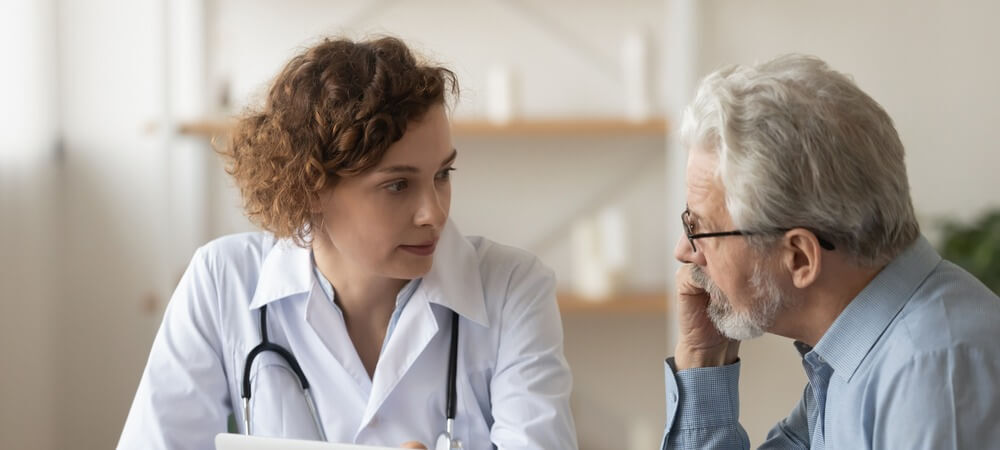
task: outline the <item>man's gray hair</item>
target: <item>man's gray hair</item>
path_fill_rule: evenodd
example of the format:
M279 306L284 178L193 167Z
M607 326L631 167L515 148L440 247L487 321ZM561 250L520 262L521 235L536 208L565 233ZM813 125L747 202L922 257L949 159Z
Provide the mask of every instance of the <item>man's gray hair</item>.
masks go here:
M720 161L716 173L725 189L726 206L737 228L766 235L749 240L759 250L774 242L779 231L803 226L847 253L859 265L871 267L885 265L918 237L919 229L910 198L902 144L890 117L876 101L859 89L849 77L833 70L815 56L787 55L753 66L731 66L710 74L702 82L694 100L685 111L681 131L682 143L688 148L714 152Z

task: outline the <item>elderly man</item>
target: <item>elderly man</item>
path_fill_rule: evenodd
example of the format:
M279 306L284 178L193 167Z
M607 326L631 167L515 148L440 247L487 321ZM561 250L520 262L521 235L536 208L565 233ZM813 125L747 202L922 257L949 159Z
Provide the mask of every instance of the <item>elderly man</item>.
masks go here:
M738 422L739 341L770 333L794 339L808 379L800 402L770 432L762 448L906 449L921 448L997 448L1000 444L1000 299L972 276L940 257L920 233L909 195L903 146L887 113L848 78L816 58L789 55L752 67L729 67L706 77L685 114L681 134L689 153L686 187L687 207L681 216L685 231L677 245L675 257L684 264L677 274L679 335L674 357L666 361L667 422L663 448L748 448L748 437Z

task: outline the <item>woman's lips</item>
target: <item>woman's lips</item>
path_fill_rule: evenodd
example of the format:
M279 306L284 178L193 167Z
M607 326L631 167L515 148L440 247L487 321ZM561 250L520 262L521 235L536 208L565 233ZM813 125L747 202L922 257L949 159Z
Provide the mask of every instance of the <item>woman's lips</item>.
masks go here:
M436 246L436 241L432 241L419 245L401 245L400 248L406 251L422 256L427 256L433 254Z

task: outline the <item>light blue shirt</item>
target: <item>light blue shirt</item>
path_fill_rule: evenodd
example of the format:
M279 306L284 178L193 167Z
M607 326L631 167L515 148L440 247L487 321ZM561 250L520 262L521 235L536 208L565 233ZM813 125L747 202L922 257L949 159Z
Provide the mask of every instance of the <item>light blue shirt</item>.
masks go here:
M380 356L384 351L391 335L392 335L403 309L416 291L422 279L418 278L409 281L400 291L397 296L393 313L391 315L390 319L380 352ZM331 283L319 270L313 258L313 271L315 277L327 299L334 307L337 312L343 317L343 311L336 302L336 294Z
M761 449L853 449L866 448L889 449L995 448L1000 445L1000 299L970 274L940 257L922 236L888 266L849 304L813 349L796 342L808 380L802 398L789 415L771 429ZM748 436L738 422L739 409L738 392L739 363L721 367L675 371L669 358L666 370L667 418L663 449L749 448Z

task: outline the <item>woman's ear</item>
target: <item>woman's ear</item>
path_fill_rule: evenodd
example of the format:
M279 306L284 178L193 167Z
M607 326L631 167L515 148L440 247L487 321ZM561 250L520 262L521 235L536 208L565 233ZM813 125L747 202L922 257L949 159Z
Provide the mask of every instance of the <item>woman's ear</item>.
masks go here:
M782 248L783 252L782 263L791 275L793 284L797 288L802 289L810 286L817 280L822 269L822 249L816 236L811 232L802 228L795 228L785 233L782 242Z
M310 216L308 225L310 229L310 233L316 237L316 230L322 230L325 226L325 214L330 198L328 190L324 190L310 195L309 204L309 214Z
M322 215L322 214L329 199L329 189L324 189L309 195L309 212L314 215Z

